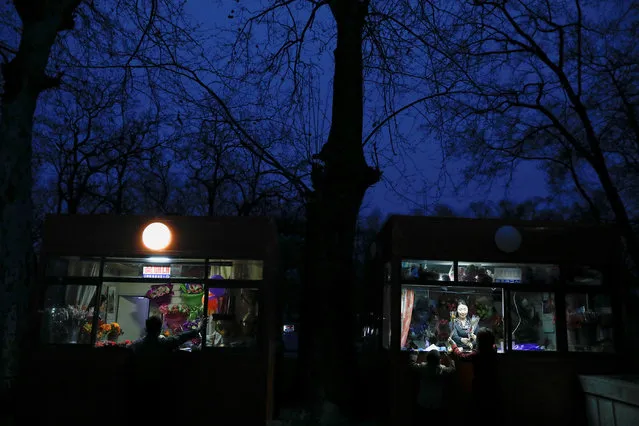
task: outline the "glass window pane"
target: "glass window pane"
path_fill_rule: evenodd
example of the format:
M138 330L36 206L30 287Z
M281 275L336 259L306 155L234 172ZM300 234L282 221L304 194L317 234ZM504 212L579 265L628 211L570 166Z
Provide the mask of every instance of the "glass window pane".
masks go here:
M47 264L46 275L48 276L61 277L69 277L73 276L84 277L98 277L100 270L100 258L61 257L49 259Z
M500 283L550 284L558 283L560 274L558 265L543 264L519 264L497 263L467 262L458 262L458 281L463 282Z
M403 260L401 266L402 281L406 282L413 281L417 282L436 281L451 281L454 279L453 274L453 261L414 260Z
M383 288L383 306L382 329L382 344L384 348L389 349L391 344L391 286L387 284Z
M128 345L145 336L145 322L151 316L156 316L162 319L163 324L160 339L175 337L186 331L199 328L203 315L203 305L204 287L202 283L166 284L158 284L115 282L104 282L103 287L103 297L104 301L100 309L96 346L115 345ZM199 337L183 343L178 349L189 351L200 347Z
M251 288L210 288L208 293L207 308L208 318L206 342L207 347L255 347L257 337L259 313L258 290Z
M612 310L610 296L601 294L595 295L580 293L566 294L566 310L568 350L572 352L614 352Z
M199 279L204 278L205 272L205 263L204 259L172 259L165 257L151 257L143 259L109 259L105 260L103 276L108 277L133 278L186 278Z
M59 344L89 344L91 327L93 316L97 286L73 285L53 285L46 288L42 333L41 338L44 343Z
M567 284L584 285L590 285L597 286L602 284L603 273L597 269L586 266L571 266L573 265L563 267L563 271Z
M208 277L211 279L223 279L246 280L263 280L263 261L257 260L231 260L211 259L209 262L209 272Z
M486 328L494 333L499 353L504 351L503 289L460 287L420 286L403 285L402 289L401 312L401 350L409 350L426 351L436 348L443 350L450 346L450 339L465 350L470 350L476 346L476 334L479 329Z
M510 302L510 324L512 336L512 349L518 351L556 351L555 302L555 293L541 292L512 292Z

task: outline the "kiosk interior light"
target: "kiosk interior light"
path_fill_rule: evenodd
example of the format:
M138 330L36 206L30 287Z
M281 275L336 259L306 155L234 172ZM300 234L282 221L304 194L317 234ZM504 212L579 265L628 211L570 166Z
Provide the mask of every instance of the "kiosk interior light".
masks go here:
M171 262L171 259L168 257L150 257L146 260L151 263L167 264Z
M171 232L167 225L160 222L155 222L148 225L144 230L142 236L142 242L149 249L157 251L165 249L171 242L172 237Z

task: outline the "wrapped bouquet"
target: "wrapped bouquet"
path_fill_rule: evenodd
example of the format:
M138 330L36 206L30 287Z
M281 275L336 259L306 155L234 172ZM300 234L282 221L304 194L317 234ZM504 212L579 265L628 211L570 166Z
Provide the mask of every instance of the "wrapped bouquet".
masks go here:
M171 316L173 315L177 316L182 315L186 316L190 313L190 309L187 305L183 304L165 304L161 305L159 309L162 314Z
M165 304L169 302L174 293L172 284L163 284L159 285L152 285L144 296L159 305Z
M182 328L182 324L186 321L188 317L190 312L190 308L186 305L182 304L174 304L168 305L169 304L160 306L160 312L163 314L165 323L166 323L167 327L173 331L180 331Z
M111 326L110 330L107 335L109 340L111 340L116 341L119 336L123 334L123 332L120 326L117 322L114 322L109 325Z
M192 284L184 283L186 284L181 284L180 287L183 297L185 294L196 295L200 295L204 292L204 288L202 284Z
M182 329L185 331L195 330L199 329L202 323L202 321L198 319L199 320L185 322L182 326Z
M190 311L190 319L195 319L197 311L203 306L202 297L204 290L204 286L201 284L180 284L181 294L181 298L184 303L189 307Z

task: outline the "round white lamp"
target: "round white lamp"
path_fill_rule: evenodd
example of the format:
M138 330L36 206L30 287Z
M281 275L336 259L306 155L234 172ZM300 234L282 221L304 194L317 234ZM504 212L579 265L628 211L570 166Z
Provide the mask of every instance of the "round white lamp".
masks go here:
M521 235L517 229L511 226L502 226L496 231L495 236L495 242L498 248L502 251L508 253L514 252L519 249L521 245L522 239Z
M142 236L142 243L148 248L155 251L164 250L171 242L172 237L170 228L161 222L155 222L148 225L144 230Z

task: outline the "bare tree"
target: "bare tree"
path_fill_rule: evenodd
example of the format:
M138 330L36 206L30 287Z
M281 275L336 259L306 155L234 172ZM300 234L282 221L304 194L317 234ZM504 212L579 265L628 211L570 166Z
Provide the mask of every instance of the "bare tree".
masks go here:
M200 123L198 129L183 142L184 147L181 158L184 163L187 177L199 188L193 192L199 195L204 192L202 197L205 208L202 213L209 216L214 216L224 214L223 207L223 193L234 173L230 166L232 158L241 146L235 142L235 135L222 120L207 120Z
M167 47L163 62L150 58L141 59L140 66L171 71L174 79L161 86L179 102L208 107L203 98L215 101L217 107L210 117L220 116L232 128L240 145L269 169L288 181L304 197L307 229L301 348L302 382L307 389L310 400L326 402L343 408L351 403L355 359L352 334L335 332L339 329L352 330L352 291L355 274L353 258L359 212L364 193L381 178L379 161L408 153L406 141L422 139L409 131L413 138L401 137L401 116L414 111L413 118L425 118L419 106L452 93L454 81L415 94L429 60L428 55L410 56L412 40L397 37L410 11L395 2L381 2L374 8L368 0L314 1L279 0L263 5L234 4L228 19L239 22L231 31L231 43L216 55L205 49L200 41L184 36L189 48L179 51ZM263 135L264 125L282 134L278 143ZM339 301L316 298L318 292L340 294ZM324 95L330 100L330 111L315 110L312 105L322 105ZM326 71L322 61L333 63L332 73ZM220 37L215 40L222 44L226 40ZM161 34L155 43L162 45Z
M144 167L140 172L139 177L140 181L137 192L139 194L138 203L140 212L146 214L189 215L193 206L187 199L185 189L187 181L183 174L180 163L171 159L168 152L160 150L152 153L145 162Z
M32 236L32 217L33 211L31 199L32 178L31 171L31 146L33 119L40 93L57 85L60 78L47 74L47 66L52 47L61 31L74 29L73 15L81 0L63 0L56 2L14 0L13 5L22 24L19 44L15 47L0 45L0 53L3 57L2 70L3 85L0 106L0 205L0 268L3 272L0 276L0 342L3 355L0 362L0 368L3 379L3 389L17 373L17 362L21 346L22 331L27 326L28 294L34 275Z
M133 118L109 138L105 140L103 147L105 155L104 169L101 176L102 180L100 196L104 210L115 214L132 213L138 211L139 193L141 178L145 166L153 156L156 151L162 151L172 144L172 135L166 136L160 136L160 129L161 123L158 117L143 115L138 118Z
M241 146L261 162L258 170L269 169L289 182L306 200L306 258L301 353L306 374L303 381L313 402L322 401L342 408L351 402L353 394L355 357L352 333L335 332L339 329L352 330L352 288L355 276L353 257L359 211L365 191L380 180L380 170L367 164L364 146L364 41L369 2L357 0L304 2L279 0L255 11L240 4L229 17L243 21L226 57L212 57L193 40L189 52L200 51L199 58L190 57L183 51L165 50L166 59L161 65L155 58L146 58L145 65L171 71L177 80L172 84L162 85L183 100L190 95L190 102L201 103L202 96L191 95L196 87L217 102L218 111L232 127ZM319 103L318 93L311 90L331 83L318 69L311 56L304 54L307 39L319 51L333 50L333 64L330 118L317 117L318 121L330 124L328 132L305 114L310 103ZM283 135L275 146L271 137L261 137L266 126ZM236 84L220 85L221 75L232 75ZM226 73L222 73L216 63L229 63ZM320 294L335 294L336 298L316 298Z
M633 263L639 266L639 243L633 229L628 199L632 196L624 182L628 175L634 176L639 153L637 117L639 54L635 40L639 19L639 3L632 1L612 4L586 1L489 1L404 3L413 11L412 20L398 24L403 34L431 56L437 78L434 84L454 82L457 91L428 105L439 113L441 135L447 142L447 153L453 157L467 159L469 166L466 171L467 180L491 180L497 176L509 176L517 165L524 161L540 162L556 176L570 177L573 190L594 208L593 195L600 190L604 192Z
M35 183L35 189L47 190L55 199L55 204L48 212L73 214L81 213L112 212L118 214L135 211L133 188L137 182L136 176L146 158L151 152L163 148L163 144L168 142L170 136L158 137L159 118L147 113L137 114L130 112L121 115L120 88L110 91L105 86L76 88L66 86L48 99L49 115L39 118L35 127L34 155L38 163L38 179Z
M154 75L146 70L136 70L131 64L132 59L143 49L147 55L154 47L147 42L150 31L167 30L183 17L183 2L169 0L131 1L118 2L118 7L77 0L43 1L12 0L12 6L0 10L0 53L2 80L0 108L0 215L0 271L0 339L3 355L0 359L4 387L9 378L15 378L23 334L28 324L27 311L28 294L33 277L32 220L32 142L34 113L42 108L38 102L42 92L58 87L62 78L70 84L82 85L89 74L86 70L101 67L103 73L113 72L121 77L123 92L129 94L129 104L144 99L158 104L153 84L139 85L140 81L147 83L152 82ZM139 87L149 87L148 91L140 92Z

